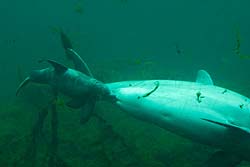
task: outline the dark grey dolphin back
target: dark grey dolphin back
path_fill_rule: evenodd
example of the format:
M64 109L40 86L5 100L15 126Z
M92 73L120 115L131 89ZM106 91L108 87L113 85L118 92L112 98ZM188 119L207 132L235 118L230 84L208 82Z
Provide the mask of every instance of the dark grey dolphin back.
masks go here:
M65 51L66 57L73 62L75 69L87 75L92 78L93 78L92 72L90 70L88 66L76 51L74 50L71 42L67 35L61 30L60 34L61 38L62 45ZM81 104L81 100L80 102L79 99L72 99L72 100L69 104L68 102L68 106L71 106L71 108L76 108L80 107L80 123L83 124L87 122L90 118L92 115L93 111L95 107L96 101L96 97L89 96L88 99L83 99L85 105L81 106L77 104Z

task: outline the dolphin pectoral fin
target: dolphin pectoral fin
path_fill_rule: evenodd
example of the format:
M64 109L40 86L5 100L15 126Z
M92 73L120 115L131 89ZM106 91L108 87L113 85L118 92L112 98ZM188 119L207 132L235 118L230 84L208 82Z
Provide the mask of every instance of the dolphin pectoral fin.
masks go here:
M95 100L91 99L90 99L85 103L84 107L83 105L80 111L80 123L83 124L87 122L90 118L91 117L94 110L95 104L96 103Z
M19 93L22 88L30 82L30 77L28 77L22 82L21 83L17 89L16 94L17 97Z
M196 81L198 83L200 83L206 85L214 85L213 81L211 77L208 72L207 72L204 70L199 70L197 74Z
M80 56L73 48L72 44L68 36L61 30L60 34L62 45L65 51L66 55L67 58L72 61L75 67L75 69L91 77L93 77L93 76L88 66L85 62Z
M242 160L238 157L233 154L228 153L223 151L218 151L216 152L206 161L204 165L201 166L206 167L235 167L240 164Z
M77 99L75 98L66 103L66 107L67 106L74 109L78 109L82 107L85 103L82 99L78 98Z
M250 135L250 129L243 127L239 126L229 123L225 123L221 122L208 119L202 118L201 118L202 120L212 123L222 126L223 126L230 129L239 131L244 133L248 135Z
M69 47L66 51L66 54L69 55L70 55L71 59L73 62L76 70L77 70L91 77L93 77L92 73L89 68L87 64L85 62L76 51L70 48Z
M73 49L72 43L71 42L67 35L65 34L63 30L60 30L60 36L63 48L66 50L69 49L67 48ZM71 58L72 57L68 57L67 53L66 55L70 60Z
M55 72L61 74L67 71L69 69L67 67L60 63L56 62L57 61L46 59L48 60L39 60L39 63L46 61L50 64L52 65L55 70Z
M73 99L66 104L69 107L75 109L80 109L80 123L83 124L87 122L91 116L93 112L96 102L97 101L93 98L90 98L84 101L82 100L83 99L79 100L80 98L76 99Z

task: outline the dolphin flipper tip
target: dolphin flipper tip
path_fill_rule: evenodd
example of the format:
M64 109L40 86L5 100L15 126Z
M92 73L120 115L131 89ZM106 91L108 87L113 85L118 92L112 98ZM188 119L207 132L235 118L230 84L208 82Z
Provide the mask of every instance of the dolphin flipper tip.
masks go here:
M20 92L21 89L30 82L30 77L26 77L28 78L25 78L25 80L21 82L21 83L17 89L16 92L16 96L18 96Z

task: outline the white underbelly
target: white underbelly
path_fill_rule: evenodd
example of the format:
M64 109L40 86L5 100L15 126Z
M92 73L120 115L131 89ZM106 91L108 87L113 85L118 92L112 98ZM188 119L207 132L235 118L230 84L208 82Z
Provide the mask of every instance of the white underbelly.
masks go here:
M162 128L184 137L204 144L213 145L217 145L223 142L227 136L227 130L225 127L219 126L203 120L200 118L207 116L207 115L201 112L195 116L189 114L193 111L189 110L189 111L184 109L180 110L174 110L170 111L171 107L166 106L165 108L161 106L158 107L151 104L147 105L143 104L144 105L129 105L118 100L117 104L121 109L127 112L132 115L138 119L152 123Z

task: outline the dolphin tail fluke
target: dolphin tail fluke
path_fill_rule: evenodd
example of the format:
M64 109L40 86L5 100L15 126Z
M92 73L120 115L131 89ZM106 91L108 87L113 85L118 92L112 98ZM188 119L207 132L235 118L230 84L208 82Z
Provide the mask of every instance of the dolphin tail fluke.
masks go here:
M84 124L89 120L93 113L95 107L96 101L95 99L89 99L85 104L85 105L81 107L80 114L80 123L83 124Z
M26 77L24 81L23 80L17 89L16 94L16 95L17 97L19 93L22 88L27 85L30 81L30 77Z

